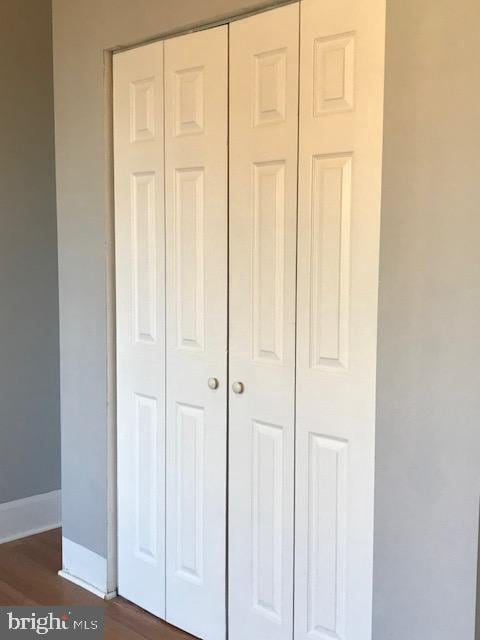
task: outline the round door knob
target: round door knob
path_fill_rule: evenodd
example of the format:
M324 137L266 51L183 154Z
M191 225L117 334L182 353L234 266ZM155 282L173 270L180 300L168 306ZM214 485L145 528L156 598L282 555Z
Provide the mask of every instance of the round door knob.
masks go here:
M219 382L217 378L213 377L212 377L208 379L208 387L213 390L217 389L219 385Z
M244 385L242 382L236 381L232 384L232 389L234 393L238 394L242 394L244 390Z

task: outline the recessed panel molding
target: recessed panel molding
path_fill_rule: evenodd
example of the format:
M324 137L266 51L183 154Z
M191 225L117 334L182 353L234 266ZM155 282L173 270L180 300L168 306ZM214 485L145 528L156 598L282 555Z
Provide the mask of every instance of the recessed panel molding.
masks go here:
M177 524L176 535L177 576L190 581L201 583L203 576L203 522L204 500L204 408L177 403L176 439L176 512Z
M285 219L286 215L285 198L285 161L275 161L253 165L253 196L254 200L253 253L253 355L254 361L281 364L284 358L284 346L285 262Z
M317 39L314 43L314 116L320 116L333 113L351 110L354 106L355 48L355 37L353 33L348 33Z
M204 167L197 168L177 169L175 174L175 255L176 292L177 314L177 344L179 349L203 350L204 344L204 298L205 294L204 267Z
M130 139L132 143L137 142L141 142L155 139L155 78L146 78L131 82L130 87Z
M157 425L158 418L157 413L157 399L139 394L134 394L135 412L135 436L136 448L135 463L136 493L136 539L135 552L137 556L151 563L155 563L157 558L157 541L158 537L157 526L157 488L158 460Z
M157 226L156 215L157 211L156 198L156 176L154 172L134 173L131 178L132 211L133 273L134 308L134 321L135 341L152 343L156 341L157 327Z
M282 615L282 573L283 489L283 427L253 420L253 476L252 481L253 491L252 495L253 553L253 607L262 614L280 623Z
M349 153L340 155L313 156L312 161L311 217L310 250L310 364L311 368L344 369L348 368L350 272L350 231L351 209L352 157Z
M278 49L280 50L264 52L255 55L255 87L254 122L255 126L277 123L285 121L286 115L286 49Z
M175 75L175 131L177 136L193 134L201 134L204 130L204 71L203 67L197 67L177 71Z
M308 503L308 637L314 640L345 640L346 568L347 503L346 497L347 459L348 442L310 433L309 437L308 466L309 490Z

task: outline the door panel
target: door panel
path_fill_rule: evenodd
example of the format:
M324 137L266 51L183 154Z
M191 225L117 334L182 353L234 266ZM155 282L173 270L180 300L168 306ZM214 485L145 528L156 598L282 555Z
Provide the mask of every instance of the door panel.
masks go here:
M300 109L297 321L295 581L295 640L367 640L371 639L376 346L382 130L384 31L384 0L303 0L301 6Z
M220 27L171 39L165 42L165 139L167 340L167 462L166 617L169 622L200 637L215 640L225 638L226 540L226 473L227 295L227 98L228 27ZM208 378L217 378L220 385L214 390L208 387Z
M230 391L229 408L229 637L233 640L248 638L280 640L293 637L293 540L295 320L295 271L296 249L298 59L298 5L291 5L232 23L230 30L230 313L229 378L244 385L244 392L238 395Z
M161 618L165 616L165 505L164 501L165 455L164 405L165 391L164 209L163 172L163 42L114 55L115 225L116 241L117 367L118 495L118 592Z

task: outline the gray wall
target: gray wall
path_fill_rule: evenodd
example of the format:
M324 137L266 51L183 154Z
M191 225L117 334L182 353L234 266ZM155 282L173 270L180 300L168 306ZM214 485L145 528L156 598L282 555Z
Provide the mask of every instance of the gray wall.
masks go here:
M0 485L0 503L54 490L60 488L60 449L57 257L56 237L51 20L51 9L49 0L0 0L0 83L2 93L0 101Z
M106 98L104 76L104 50L141 41L171 31L265 4L256 0L179 0L171 1L145 0L53 0L55 114L60 298L62 444L63 535L106 558L107 552L107 463L108 453L107 430L109 396L107 382L109 328L107 314L110 263L106 247L112 218L110 202L111 178L107 159L110 150L108 141L110 106Z
M480 477L480 50L478 44L479 0L388 0L383 203L381 242L378 373L377 466L376 482L374 640L473 640Z

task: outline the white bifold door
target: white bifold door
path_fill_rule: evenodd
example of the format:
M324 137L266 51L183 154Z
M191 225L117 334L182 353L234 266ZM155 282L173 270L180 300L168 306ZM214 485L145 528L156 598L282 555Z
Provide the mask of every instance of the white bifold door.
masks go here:
M229 639L286 640L292 638L293 604L294 451L295 430L295 318L297 185L299 6L294 4L233 23L230 34L230 308L229 365L231 386L229 408Z
M165 42L165 183L166 205L166 348L167 370L166 395L166 620L200 637L218 640L225 637L226 481L227 412L226 395L227 369L227 125L227 84L228 30L226 26L171 39Z
M118 517L119 593L157 615L199 637L219 640L225 637L227 434L227 213L228 30L226 26L176 38L115 55L114 76L115 159L118 397Z
M163 41L119 54L114 57L115 231L116 246L117 392L118 592L160 617L165 617L165 307L164 177Z
M295 640L370 640L372 608L374 458L377 307L381 185L384 38L385 5L382 0L303 0L301 4L297 312L295 561Z
M114 57L114 125L117 333L118 524L118 592L159 617L204 640L371 640L377 304L381 178L385 0L302 0L219 26L118 53Z

